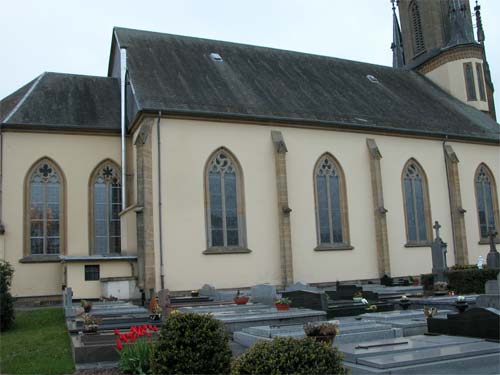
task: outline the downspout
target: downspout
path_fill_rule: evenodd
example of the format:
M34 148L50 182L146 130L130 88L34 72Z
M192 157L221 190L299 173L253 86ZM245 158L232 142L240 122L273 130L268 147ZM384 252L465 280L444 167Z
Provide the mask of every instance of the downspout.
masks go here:
M455 237L455 232L454 219L452 199L452 193L450 185L450 181L449 170L448 166L446 150L445 149L445 145L448 140L448 136L446 136L442 143L443 153L445 164L446 177L448 190L448 194L450 210L450 217L452 225L451 224L453 247L454 251L455 263L457 262L456 257L457 257L457 253Z
M164 290L164 274L163 251L163 247L162 224L162 189L161 166L161 156L160 133L160 123L162 112L159 110L157 120L157 150L158 184L158 198L159 220L159 240L160 262L160 275L161 289Z
M127 68L127 51L126 47L120 47L120 66L121 70L120 75L121 107L121 163L122 185L122 210L125 210L127 207L127 177L126 170L127 172L126 163L126 90Z
M4 235L5 231L5 227L3 221L3 153L4 149L3 140L3 128L0 123L0 239L4 242L2 247L3 251L2 257L4 261L6 260L5 237Z

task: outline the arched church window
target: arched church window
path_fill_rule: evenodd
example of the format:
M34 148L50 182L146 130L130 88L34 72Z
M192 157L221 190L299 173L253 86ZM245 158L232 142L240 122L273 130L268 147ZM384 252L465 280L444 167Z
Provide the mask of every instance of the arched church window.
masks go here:
M121 253L121 244L120 219L119 214L121 210L121 178L120 169L113 161L107 160L96 167L91 176L89 187L90 209L90 234L91 253L100 255Z
M344 174L340 165L332 155L327 153L322 155L316 164L314 171L317 231L318 245L317 250L349 247L349 238L347 204Z
M33 255L58 254L63 253L64 235L63 229L65 216L64 213L64 178L61 171L56 164L47 158L44 158L37 162L30 170L27 177L26 198L27 205L26 224L27 231L25 251L25 255Z
M421 19L419 9L417 2L413 0L409 6L410 14L410 18L413 32L414 52L414 56L424 51L425 47L422 27L421 23Z
M483 163L479 165L476 171L475 178L475 186L480 235L481 240L488 240L488 233L490 229L497 229L499 224L498 213L498 207L496 187L495 181L493 175L488 167Z
M431 240L432 233L430 207L427 182L427 179L423 170L416 160L410 159L406 164L403 170L403 174L402 178L406 228L407 238L408 245L428 245Z
M219 249L223 250L242 248L246 247L244 215L243 178L241 169L236 159L229 151L224 148L220 148L210 157L205 171L206 208L208 248L207 252L210 253L210 249Z

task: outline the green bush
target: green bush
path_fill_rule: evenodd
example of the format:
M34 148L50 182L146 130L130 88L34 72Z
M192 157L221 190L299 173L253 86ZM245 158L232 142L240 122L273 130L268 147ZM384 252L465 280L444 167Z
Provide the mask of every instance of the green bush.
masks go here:
M207 315L201 315L190 313L177 313L169 316L165 321L161 329L158 343L154 351L152 365L154 374L229 374L232 354L229 347L228 338L222 323Z
M461 294L472 293L482 294L485 292L484 285L486 281L496 279L499 269L491 269L485 268L480 270L476 268L468 269L447 271L445 274L448 278L449 289L457 292Z
M422 285L424 290L428 291L433 290L434 282L434 275L432 274L422 274L421 277L421 285Z
M232 371L233 375L246 374L306 374L310 375L319 374L348 374L348 370L342 366L342 357L338 352L336 348L329 345L317 342L313 338L295 339L288 337L279 337L267 342L260 342L256 344L234 362Z
M0 331L5 331L12 327L15 319L12 295L10 293L10 289L12 281L12 278L14 271L12 267L9 263L4 261L0 261Z

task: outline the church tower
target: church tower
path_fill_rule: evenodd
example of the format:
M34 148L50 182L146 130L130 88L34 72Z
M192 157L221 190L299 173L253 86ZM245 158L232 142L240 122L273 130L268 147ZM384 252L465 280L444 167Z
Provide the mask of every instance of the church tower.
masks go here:
M493 96L493 86L485 52L484 37L479 6L476 0L476 6L471 10L468 0L403 0L397 1L401 30L399 26L394 5L395 0L391 0L393 4L393 32L394 38L391 48L393 52L393 66L399 68L412 69L424 75L443 89L461 101L491 115L496 120ZM477 30L477 42L474 36L472 17L475 18Z

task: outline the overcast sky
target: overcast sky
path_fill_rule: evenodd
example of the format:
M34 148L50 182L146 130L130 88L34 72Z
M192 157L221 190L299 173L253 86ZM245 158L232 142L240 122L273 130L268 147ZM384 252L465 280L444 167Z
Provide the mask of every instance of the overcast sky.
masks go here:
M392 65L390 45L392 38L392 12L389 0L184 0L134 0L0 0L0 98L5 97L45 71L105 76L107 71L112 28L116 26L216 39L331 56L385 65ZM497 90L495 97L498 111L500 104L500 0L480 0L486 37L486 47L495 86Z

